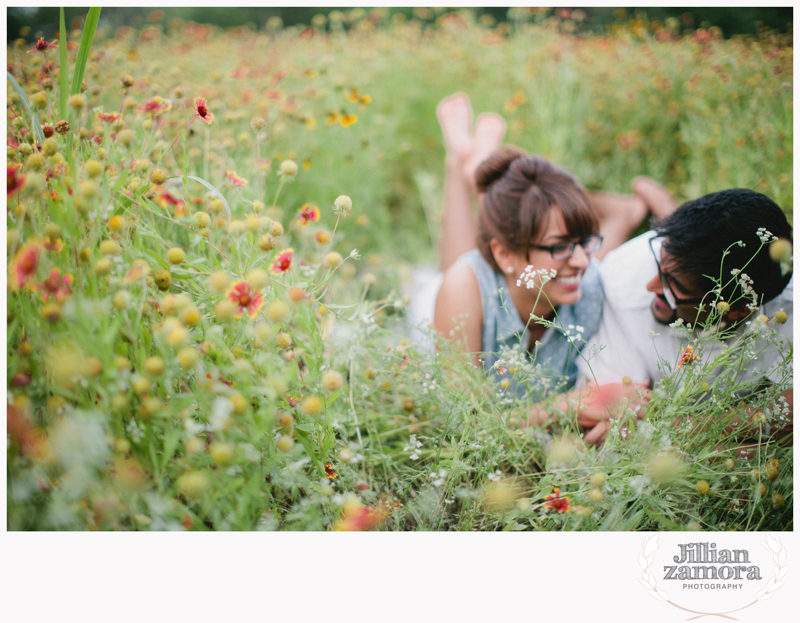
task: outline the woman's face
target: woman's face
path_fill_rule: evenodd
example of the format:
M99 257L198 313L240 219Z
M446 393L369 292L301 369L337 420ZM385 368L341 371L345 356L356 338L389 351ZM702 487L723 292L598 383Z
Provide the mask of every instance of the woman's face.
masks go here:
M541 307L548 299L552 307L577 303L581 295L581 283L584 273L590 262L590 254L586 253L580 245L576 245L571 257L559 260L553 259L550 251L536 248L531 248L528 259L521 253L512 255L514 272L509 274L520 276L530 264L535 272L533 279L534 287L527 290L532 299L539 298L537 307ZM568 232L562 213L555 207L550 213L547 228L534 244L538 246L550 246L566 242L578 242L575 236ZM546 271L546 275L550 276L554 270L556 275L542 284L542 277L540 271ZM526 289L524 282L520 287ZM542 296L538 296L541 289Z

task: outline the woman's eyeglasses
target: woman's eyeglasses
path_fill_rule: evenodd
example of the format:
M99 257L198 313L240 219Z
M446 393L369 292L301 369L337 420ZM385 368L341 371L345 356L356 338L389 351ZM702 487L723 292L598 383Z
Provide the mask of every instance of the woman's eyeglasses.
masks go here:
M672 310L676 310L679 305L698 305L703 302L703 298L681 298L676 295L661 268L660 259L653 246L653 242L658 237L654 237L649 240L650 248L656 263L661 283L663 297Z
M548 251L554 260L564 260L572 257L576 246L580 246L587 255L595 252L599 250L603 241L603 236L599 235L593 235L576 242L565 242L547 246L543 245L531 245L529 248Z

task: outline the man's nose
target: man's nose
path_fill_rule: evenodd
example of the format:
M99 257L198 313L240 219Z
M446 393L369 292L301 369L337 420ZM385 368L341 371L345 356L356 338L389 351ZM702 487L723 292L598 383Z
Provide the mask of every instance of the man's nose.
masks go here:
M663 295L663 289L659 273L657 274L646 284L646 290L652 292L656 294Z

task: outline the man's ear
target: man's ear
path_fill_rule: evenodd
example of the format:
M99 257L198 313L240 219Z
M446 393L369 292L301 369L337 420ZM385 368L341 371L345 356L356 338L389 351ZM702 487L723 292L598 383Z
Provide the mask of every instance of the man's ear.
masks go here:
M752 312L747 308L747 304L743 301L738 301L733 304L725 315L725 317L732 323L737 323L748 317Z

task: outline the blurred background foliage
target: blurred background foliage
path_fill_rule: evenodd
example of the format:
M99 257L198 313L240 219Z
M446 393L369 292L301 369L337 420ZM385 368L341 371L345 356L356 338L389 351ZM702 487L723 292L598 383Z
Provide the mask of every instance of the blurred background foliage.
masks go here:
M596 33L611 28L632 18L662 22L670 18L679 19L684 33L700 28L718 27L726 38L740 33L754 35L764 28L790 33L793 20L793 8L789 7L658 7L636 8L592 7L580 9L558 9L567 11L578 10L586 13L577 30ZM336 7L238 7L234 12L228 7L163 7L163 20L178 19L223 27L247 26L262 29L271 17L279 17L286 26L311 24L317 14L327 15L333 11L344 11L348 9ZM31 40L39 36L51 37L56 33L58 21L58 7L7 7L7 37L9 41L21 37ZM146 25L155 7L104 7L101 22L113 28L125 25L137 27ZM399 7L386 9L390 14L432 21L443 12L451 9L436 9ZM498 22L507 21L509 7L476 7L469 10L478 18L485 16ZM84 7L67 7L65 13L68 22L85 15L88 9Z

